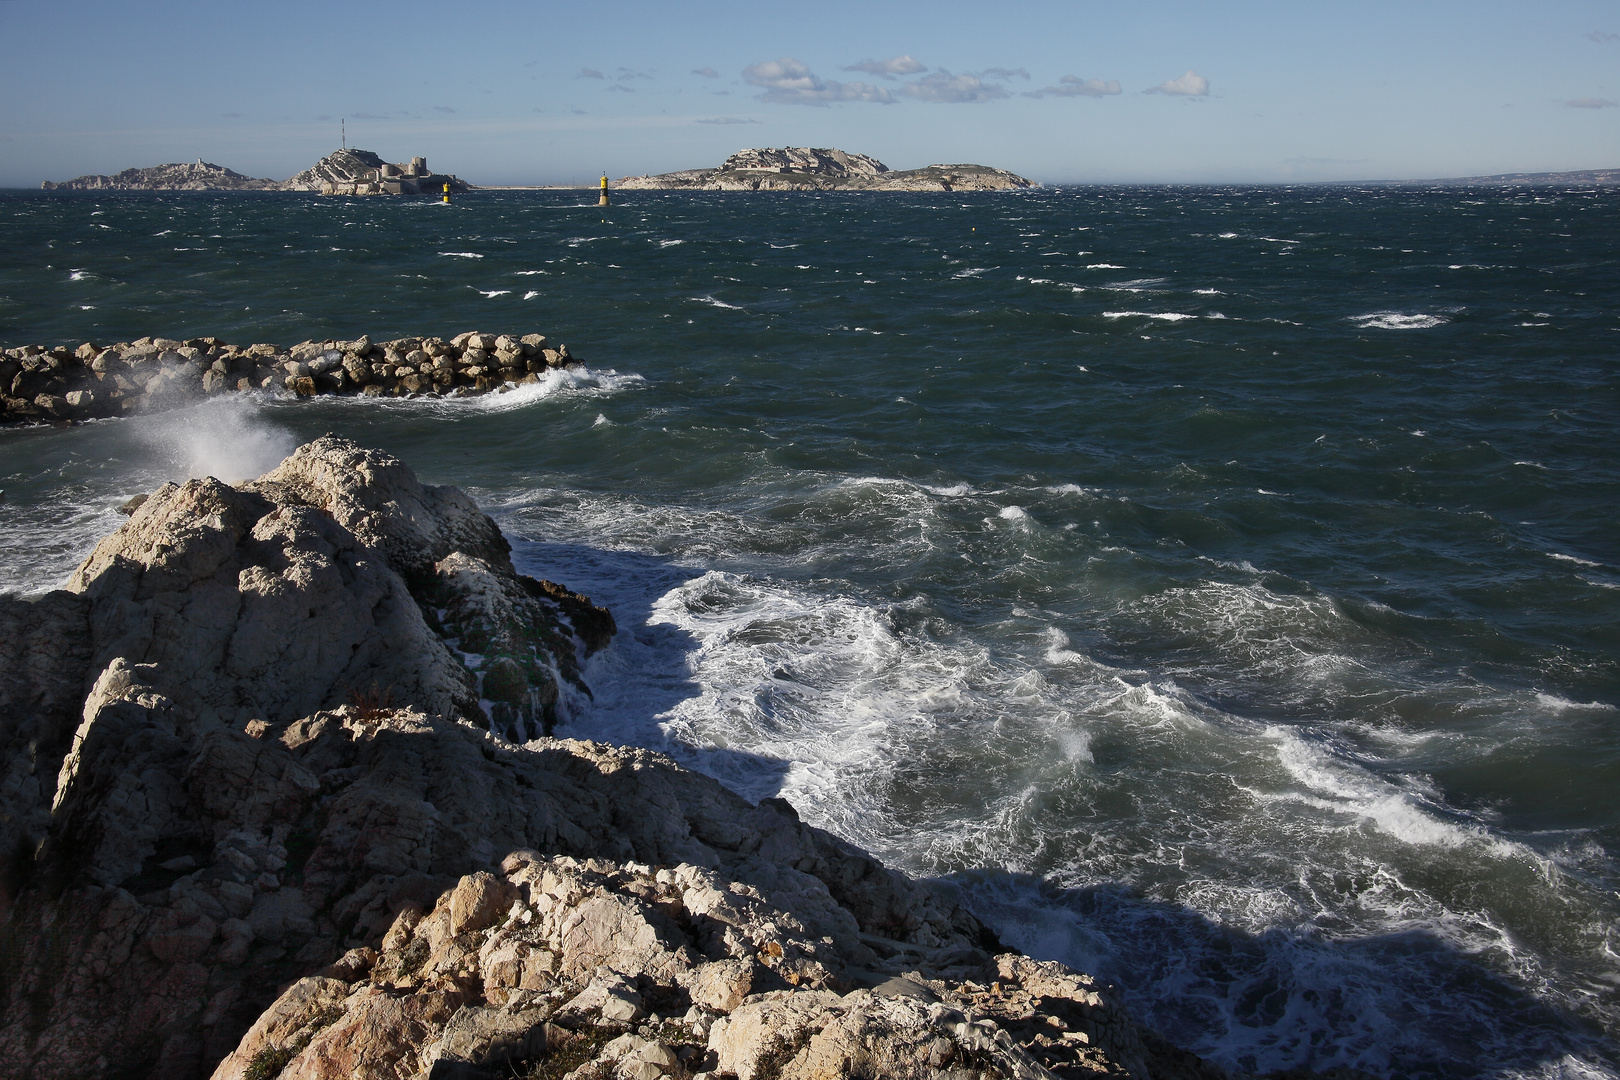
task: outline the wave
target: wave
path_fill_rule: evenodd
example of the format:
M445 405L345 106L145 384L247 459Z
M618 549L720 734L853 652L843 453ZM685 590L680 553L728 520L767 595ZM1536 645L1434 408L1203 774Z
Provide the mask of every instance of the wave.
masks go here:
M1446 324L1449 320L1445 317L1428 314L1411 314L1388 311L1381 311L1351 317L1351 321L1360 329L1406 330L1430 328Z

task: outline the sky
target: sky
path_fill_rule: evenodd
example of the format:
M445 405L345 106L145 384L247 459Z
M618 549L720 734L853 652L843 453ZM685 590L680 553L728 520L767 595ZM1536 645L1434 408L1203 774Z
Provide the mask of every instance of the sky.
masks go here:
M1220 2L1216 0L991 2L880 0L755 4L621 0L416 2L0 0L0 187L36 187L43 181L200 158L257 177L285 179L347 142L398 162L416 155L475 184L560 184L715 165L740 147L818 146L869 154L897 169L967 162L1003 167L1043 183L1237 183L1408 179L1620 167L1620 2Z

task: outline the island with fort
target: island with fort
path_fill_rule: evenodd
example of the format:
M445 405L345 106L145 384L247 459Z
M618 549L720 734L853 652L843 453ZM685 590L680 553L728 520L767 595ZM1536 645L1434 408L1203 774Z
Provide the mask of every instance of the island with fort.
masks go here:
M427 167L426 157L417 156L404 163L388 163L372 151L346 147L327 155L309 168L284 181L253 178L199 158L195 163L173 163L144 168L130 168L113 175L87 175L61 182L44 181L42 188L47 191L278 191L313 192L328 195L436 194L469 191L471 186L454 175L435 173Z

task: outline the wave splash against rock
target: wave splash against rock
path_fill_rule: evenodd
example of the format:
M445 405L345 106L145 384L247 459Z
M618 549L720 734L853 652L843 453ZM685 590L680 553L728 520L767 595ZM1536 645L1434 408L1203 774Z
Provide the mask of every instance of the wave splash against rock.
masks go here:
M562 683L587 694L578 663L617 632L610 614L563 587L517 575L498 527L456 489L426 486L392 456L330 436L301 447L270 473L234 488L211 478L160 488L91 553L63 590L32 600L0 599L0 1074L33 1078L620 1077L885 1077L1218 1076L1211 1068L1138 1029L1089 977L1007 952L944 886L912 881L769 798L757 805L651 751L547 737Z

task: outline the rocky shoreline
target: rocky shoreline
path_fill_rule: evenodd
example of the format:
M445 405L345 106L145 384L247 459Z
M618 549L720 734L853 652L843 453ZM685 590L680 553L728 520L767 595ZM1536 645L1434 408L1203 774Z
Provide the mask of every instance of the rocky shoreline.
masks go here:
M88 342L50 347L35 344L0 350L0 424L74 421L161 411L224 393L255 391L311 397L326 394L378 396L475 395L535 382L548 370L579 365L565 344L552 342L543 334L491 334L473 331L450 338L405 338L374 343L367 335L353 340L305 341L287 348L272 344L232 345L210 336L183 340L150 337L103 346Z
M617 634L611 614L562 586L517 574L497 526L458 490L426 486L390 455L329 436L301 447L270 473L234 488L211 478L166 485L143 500L59 590L31 600L0 596L0 1074L22 1078L575 1078L774 1080L855 1076L979 1080L1109 1075L1158 1080L1225 1075L1136 1025L1092 978L1009 951L941 884L911 880L768 798L757 805L653 752L550 736L581 735L558 702L588 693L580 663Z

